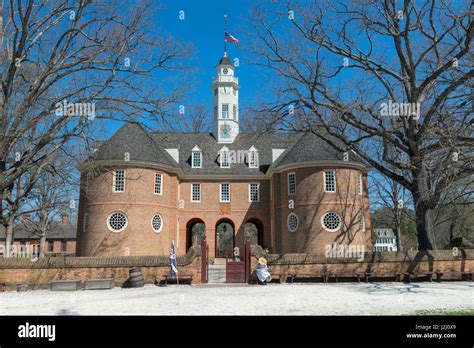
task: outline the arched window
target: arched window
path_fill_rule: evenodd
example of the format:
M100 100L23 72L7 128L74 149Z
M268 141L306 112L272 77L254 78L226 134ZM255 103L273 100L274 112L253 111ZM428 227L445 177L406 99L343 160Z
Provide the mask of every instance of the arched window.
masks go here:
M202 168L202 152L200 148L196 145L192 150L192 154L191 163L192 168Z
M259 168L259 164L258 151L253 145L249 150L249 154L248 161L249 168Z
M219 159L220 167L223 168L230 168L230 155L229 150L225 145L219 152Z

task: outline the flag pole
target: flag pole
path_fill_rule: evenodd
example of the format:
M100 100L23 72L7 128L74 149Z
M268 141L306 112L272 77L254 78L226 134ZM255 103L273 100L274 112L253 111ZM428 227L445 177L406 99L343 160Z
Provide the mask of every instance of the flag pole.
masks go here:
M226 28L227 14L225 11L224 16L224 56L226 56L226 38L225 33L227 29Z

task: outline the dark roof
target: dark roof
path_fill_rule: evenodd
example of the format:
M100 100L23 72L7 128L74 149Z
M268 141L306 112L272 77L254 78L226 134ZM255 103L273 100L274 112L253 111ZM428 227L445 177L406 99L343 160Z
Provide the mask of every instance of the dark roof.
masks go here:
M219 64L220 65L232 65L231 61L228 56L224 56L220 59Z
M114 160L123 161L125 152L130 154L130 161L147 162L181 169L186 174L209 175L217 174L222 175L265 175L270 168L310 161L342 160L343 154L312 133L283 133L239 134L233 143L227 144L219 143L211 133L181 133L177 132L169 133L161 132L149 133L141 126L137 124L128 124L123 127L107 141L103 142L95 154L95 160ZM240 163L232 163L230 168L220 168L218 161L219 151L225 146L231 150L248 150L253 146L258 150L259 158L259 168L250 168L246 162ZM202 150L203 158L202 168L191 168L191 161L192 149L197 146ZM179 163L177 163L165 149L179 149ZM274 163L272 160L272 149L286 149ZM355 162L360 162L351 152L350 161Z
M50 228L46 234L46 239L76 239L76 234L77 229L74 224L68 223L63 224L59 222L52 222ZM39 232L37 228L37 222L31 221L30 222L22 223L17 224L14 229L14 240L25 239L39 239L40 237ZM5 239L5 227L2 225L0 225L0 239Z

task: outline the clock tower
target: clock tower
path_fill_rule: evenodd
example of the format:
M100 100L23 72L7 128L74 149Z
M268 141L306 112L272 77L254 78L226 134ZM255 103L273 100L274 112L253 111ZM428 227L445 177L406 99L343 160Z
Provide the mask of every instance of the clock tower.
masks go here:
M213 80L212 84L213 96L213 103L214 131L214 135L219 143L232 143L239 133L238 112L238 97L239 91L238 78L234 76L235 68L225 52L219 63L216 67L217 75Z

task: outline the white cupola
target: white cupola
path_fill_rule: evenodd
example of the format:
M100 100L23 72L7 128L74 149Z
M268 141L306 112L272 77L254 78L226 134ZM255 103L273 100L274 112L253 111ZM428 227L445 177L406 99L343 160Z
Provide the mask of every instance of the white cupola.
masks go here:
M217 75L212 81L213 99L214 135L219 143L232 143L237 136L239 132L238 111L239 113L238 102L238 97L239 91L238 78L234 76L235 69L225 52L224 56L220 59L219 63L216 67Z

